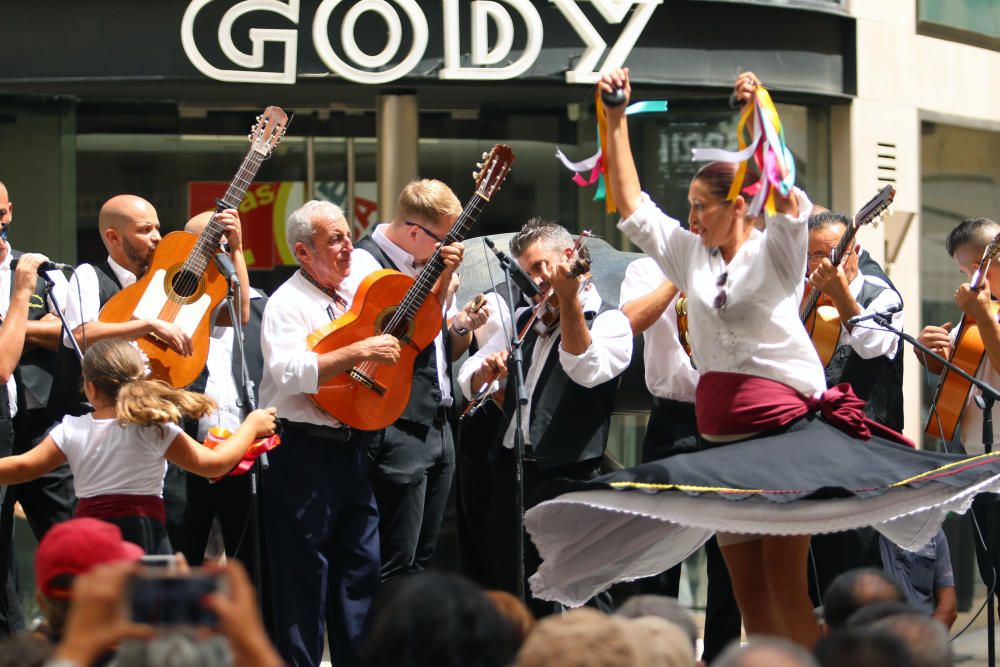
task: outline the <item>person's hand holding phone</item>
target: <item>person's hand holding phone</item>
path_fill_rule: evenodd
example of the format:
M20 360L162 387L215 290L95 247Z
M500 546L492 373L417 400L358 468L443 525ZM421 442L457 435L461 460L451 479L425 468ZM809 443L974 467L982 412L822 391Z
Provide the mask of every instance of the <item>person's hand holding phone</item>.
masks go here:
M72 602L63 637L55 652L53 657L85 665L89 665L124 639L135 638L147 638L155 635L152 626L132 622L126 617L123 601L130 580L141 568L136 562L118 562L98 566L89 572L76 578L72 588Z
M238 561L232 560L221 571L228 590L208 596L204 603L218 616L220 630L229 638L234 657L234 664L243 665L247 667L273 667L284 663L270 641L264 628L255 590L244 567Z

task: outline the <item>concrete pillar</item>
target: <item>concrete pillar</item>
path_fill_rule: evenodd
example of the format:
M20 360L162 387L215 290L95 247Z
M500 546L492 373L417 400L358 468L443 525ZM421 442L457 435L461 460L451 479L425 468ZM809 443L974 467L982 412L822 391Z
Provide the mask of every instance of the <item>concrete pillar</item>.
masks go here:
M378 96L376 111L376 174L379 215L382 220L388 220L393 215L400 191L410 181L418 177L418 151L419 113L417 96L413 94L387 94Z

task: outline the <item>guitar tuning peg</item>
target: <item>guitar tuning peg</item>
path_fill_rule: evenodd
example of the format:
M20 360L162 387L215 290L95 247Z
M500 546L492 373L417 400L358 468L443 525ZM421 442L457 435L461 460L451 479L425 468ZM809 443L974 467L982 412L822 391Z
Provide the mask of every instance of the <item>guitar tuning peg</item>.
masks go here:
M487 159L489 154L487 152L483 152L482 155L482 159L485 160Z
M479 169L482 169L483 165L482 163L476 163L476 167Z
M247 140L252 140L253 136L253 133L248 133L247 138L249 139Z
M475 171L473 171L472 174L473 179L475 180L479 178L479 172Z

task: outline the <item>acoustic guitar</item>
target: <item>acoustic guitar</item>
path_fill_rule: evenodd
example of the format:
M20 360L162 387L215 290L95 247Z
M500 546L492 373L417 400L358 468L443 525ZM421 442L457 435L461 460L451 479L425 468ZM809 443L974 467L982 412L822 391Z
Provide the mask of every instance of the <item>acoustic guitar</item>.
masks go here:
M393 365L364 362L328 380L311 399L323 410L344 424L362 430L379 430L395 422L405 410L410 396L415 359L420 352L432 343L442 328L442 306L431 290L445 267L438 249L415 280L397 271L386 269L372 273L361 282L348 312L308 336L307 347L318 354L341 348L374 335L389 334L400 340L400 359ZM499 144L483 156L484 160L474 174L477 189L444 239L442 246L462 240L479 216L484 206L498 190L510 171L515 156L509 146Z
M821 294L820 290L809 284L800 307L800 318L807 330L824 368L828 365L838 345L842 324L839 311ZM841 265L850 253L857 233L861 227L881 218L894 199L895 191L893 185L886 185L857 212L838 243L831 253L830 260L835 267Z
M193 354L186 357L169 348L165 342L150 334L135 341L148 357L152 377L166 382L175 387L185 387L196 379L206 364L209 345L209 317L228 292L227 282L213 262L214 255L219 252L224 229L213 217L199 236L185 232L173 232L163 237L152 256L148 270L140 280L114 295L100 311L99 321L117 323L138 319L159 319L173 323L191 337ZM229 208L238 209L263 160L269 156L284 134L288 119L283 110L270 105L264 111L249 136L251 146L221 200L217 204L216 213Z
M972 387L971 383L946 367L940 378L925 428L925 433L933 437L939 437L946 441L951 441L964 413ZM949 359L954 364L967 373L974 376L984 361L985 348L978 326L974 320L967 315L963 315ZM979 268L969 283L974 290L981 286L993 261L1000 255L1000 233L985 248ZM1000 307L994 301L991 307L995 317Z

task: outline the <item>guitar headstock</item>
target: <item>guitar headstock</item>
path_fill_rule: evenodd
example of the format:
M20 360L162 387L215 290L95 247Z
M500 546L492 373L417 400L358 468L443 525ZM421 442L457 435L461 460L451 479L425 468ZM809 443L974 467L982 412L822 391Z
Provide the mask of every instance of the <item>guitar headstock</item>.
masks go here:
M266 158L281 141L288 123L288 118L286 114L279 106L268 106L261 115L257 117L257 122L248 137L254 150Z
M478 170L472 174L476 182L476 193L488 202L499 189L509 174L515 156L510 146L503 144L497 144L487 153L483 153L483 162L476 165Z
M891 185L886 185L856 213L854 220L854 224L856 228L871 223L877 219L881 219L887 212L889 207L893 201L895 194L895 188Z

